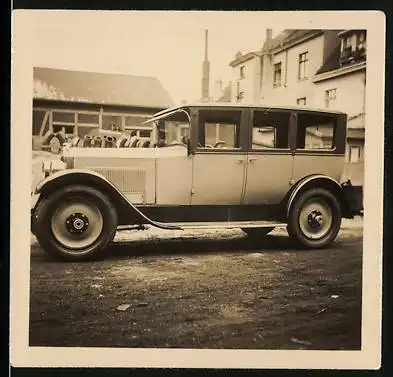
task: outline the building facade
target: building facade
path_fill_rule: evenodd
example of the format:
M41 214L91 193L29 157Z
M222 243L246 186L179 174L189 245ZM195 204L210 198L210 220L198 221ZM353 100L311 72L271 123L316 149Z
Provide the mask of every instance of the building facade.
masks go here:
M242 55L239 51L236 55L235 59L229 64L233 69L231 84L231 102L259 103L261 99L261 71L262 67L261 62L262 53L255 51Z
M267 30L265 43L260 50L242 54L238 52L230 65L233 69L232 102L249 103L284 106L289 105L307 106L313 108L341 110L348 115L348 129L346 159L347 164L344 179L350 179L358 184L363 182L365 90L366 84L366 30L285 30L273 39L271 30Z
M173 105L173 101L167 92L156 78L124 75L74 71L36 67L34 71L33 102L33 122L32 126L33 148L39 150L46 135L52 133L61 132L66 136L77 136L82 137L87 134L92 135L100 129L111 130L136 130L138 137L149 138L151 132L150 127L144 127L139 124L155 113Z

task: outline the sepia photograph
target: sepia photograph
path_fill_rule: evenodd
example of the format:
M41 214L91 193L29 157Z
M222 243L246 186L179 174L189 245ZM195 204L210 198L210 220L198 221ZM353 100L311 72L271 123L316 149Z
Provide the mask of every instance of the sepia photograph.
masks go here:
M382 12L238 12L20 11L13 13L12 73L11 353L15 366L242 367L374 369L380 366L383 167L383 103L385 19Z

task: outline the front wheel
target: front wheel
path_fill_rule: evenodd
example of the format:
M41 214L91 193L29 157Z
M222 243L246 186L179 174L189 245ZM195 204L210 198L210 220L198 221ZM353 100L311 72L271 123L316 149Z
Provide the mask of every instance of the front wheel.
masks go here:
M341 212L340 205L336 197L329 190L316 188L305 191L297 198L290 211L289 216L287 229L290 237L302 246L308 248L320 248L328 245L335 239L339 231L341 224Z
M72 261L94 260L100 257L109 243L113 240L117 227L117 213L107 197L99 191L90 187L79 185L73 185L64 188L45 197L38 203L35 213L35 224L34 229L39 243L47 253L58 259Z

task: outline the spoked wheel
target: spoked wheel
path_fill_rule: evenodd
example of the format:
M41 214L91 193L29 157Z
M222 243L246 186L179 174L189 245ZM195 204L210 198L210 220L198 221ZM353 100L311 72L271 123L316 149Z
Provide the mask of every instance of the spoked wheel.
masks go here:
M117 215L113 205L111 205L109 199L99 191L89 187L76 185L67 187L41 200L37 207L35 214L35 229L38 240L46 252L62 260L77 261L97 259L104 251L107 245L113 240L117 227Z
M274 230L274 227L262 227L260 228L242 228L242 230L246 233L248 237L255 239L263 238L264 237L272 231Z
M326 246L335 239L339 231L341 224L341 212L340 205L336 197L330 191L323 189L312 189L303 193L295 202L290 212L288 222L288 232L291 237L303 246L310 248L318 248Z

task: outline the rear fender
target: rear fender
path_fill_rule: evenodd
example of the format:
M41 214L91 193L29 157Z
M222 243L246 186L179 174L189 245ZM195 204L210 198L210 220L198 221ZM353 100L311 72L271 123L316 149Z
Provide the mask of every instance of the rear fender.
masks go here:
M336 180L330 177L323 175L312 175L307 177L306 177L297 182L287 196L286 205L285 209L286 217L288 218L293 205L298 197L305 191L309 189L316 188L323 188L328 190L335 195L340 204L341 208L342 216L346 218L353 218L348 201L344 193L343 188Z
M35 192L35 194L41 197L49 196L51 193L68 185L81 184L96 188L108 196L117 210L119 221L119 225L128 225L134 222L138 223L146 223L159 228L166 229L181 229L180 227L155 221L149 218L145 215L132 203L128 199L115 185L102 175L91 170L77 169L67 169L55 173L46 178L37 185Z

